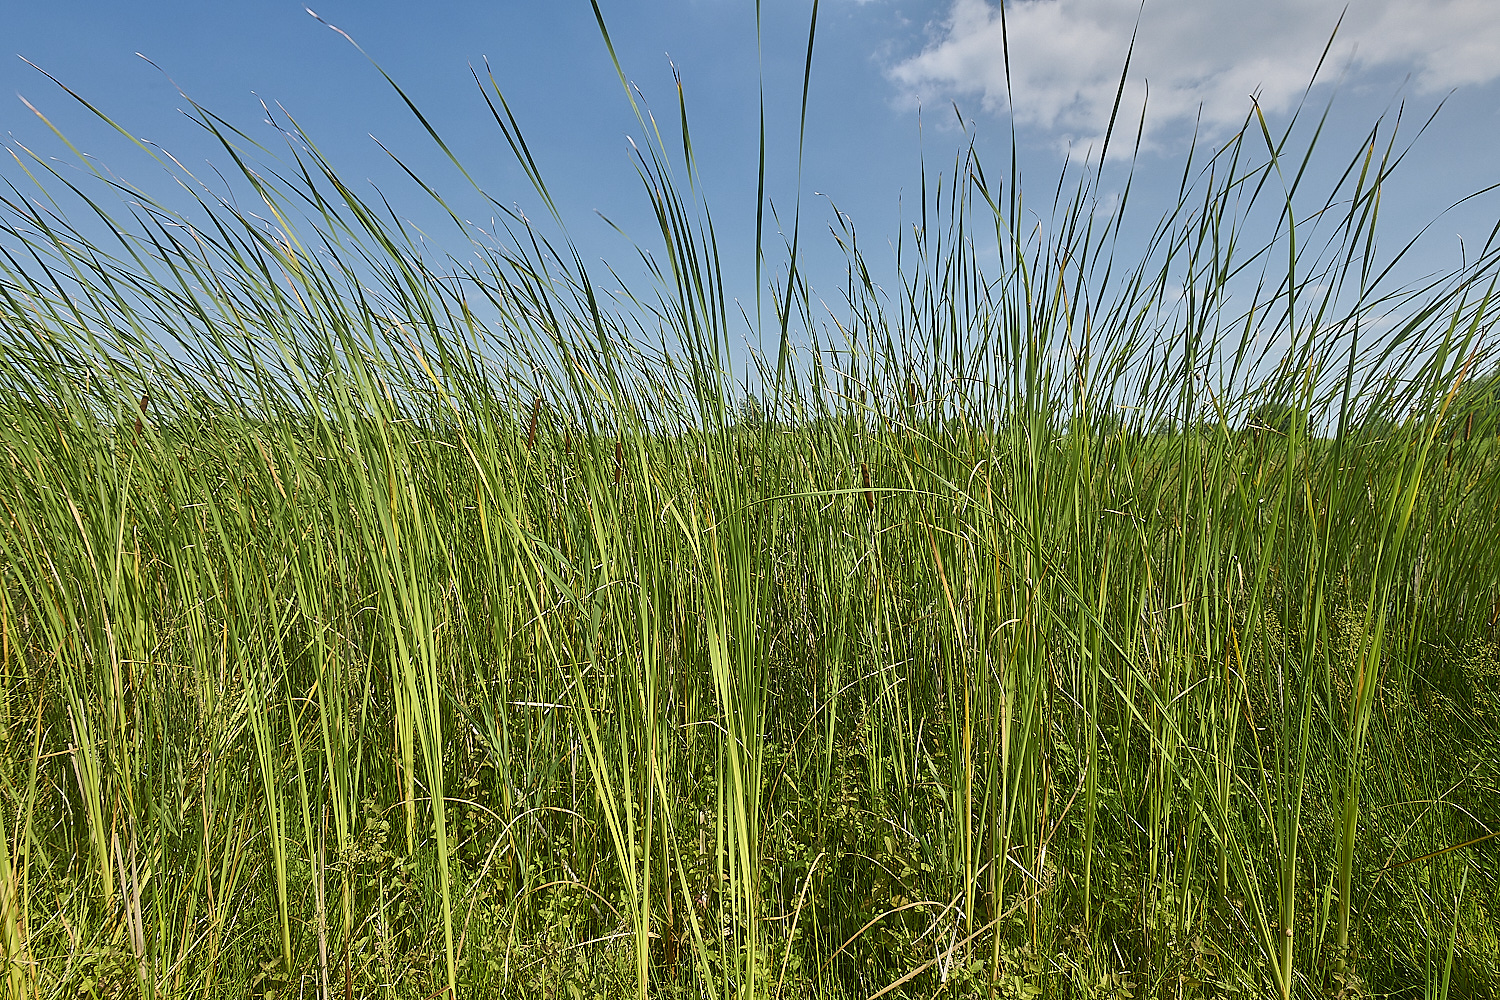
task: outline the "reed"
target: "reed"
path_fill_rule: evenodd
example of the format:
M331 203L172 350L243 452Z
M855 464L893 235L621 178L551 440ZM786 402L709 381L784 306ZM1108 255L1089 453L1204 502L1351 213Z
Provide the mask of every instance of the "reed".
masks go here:
M37 190L10 189L0 230L0 930L6 995L715 996L723 997L1483 995L1500 987L1493 802L1500 791L1500 649L1495 640L1497 510L1494 244L1420 287L1392 286L1375 238L1380 193L1402 151L1384 123L1336 171L1332 190L1309 193L1303 161L1329 155L1253 113L1233 142L1190 158L1177 202L1140 247L1098 209L1098 172L1069 167L1048 203L1026 201L1014 161L1002 185L965 149L923 200L923 223L899 241L899 293L884 296L845 216L831 230L848 263L842 306L824 313L793 248L752 328L775 352L739 356L712 223L690 154L641 122L638 169L656 218L654 287L631 289L611 312L586 265L513 212L508 243L464 243L442 262L359 198L302 133L273 170L242 134L192 108L242 168L224 192L185 182L176 207L96 173L92 187L19 150ZM546 198L509 106L489 79L485 105ZM39 206L53 195L108 224L105 237ZM760 408L735 407L736 386L758 385Z

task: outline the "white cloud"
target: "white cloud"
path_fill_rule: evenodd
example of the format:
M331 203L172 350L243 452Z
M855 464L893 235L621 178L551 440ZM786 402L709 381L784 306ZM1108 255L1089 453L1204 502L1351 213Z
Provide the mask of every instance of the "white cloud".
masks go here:
M1347 11L1319 80L1380 69L1410 74L1419 93L1437 92L1500 78L1500 7L1492 0L1148 0L1143 9L1137 0L1008 0L1006 14L1016 120L1072 140L1076 148L1099 141L1106 128L1137 16L1140 25L1118 127L1133 139L1143 97L1149 85L1148 136L1169 125L1190 125L1199 113L1211 132L1239 125L1250 110L1252 93L1267 111L1284 111L1303 94L1341 13ZM978 95L987 111L1002 111L1008 104L1000 9L986 0L956 0L925 50L889 71L907 97L931 104Z

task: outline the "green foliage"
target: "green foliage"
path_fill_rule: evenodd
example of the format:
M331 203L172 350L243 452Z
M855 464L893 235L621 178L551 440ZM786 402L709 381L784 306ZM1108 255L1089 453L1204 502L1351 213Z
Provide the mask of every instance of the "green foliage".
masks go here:
M758 396L752 393L747 393L741 400L737 409L736 418L737 425L747 431L759 431L766 420L763 407Z
M157 254L116 256L24 198L5 202L0 320L0 927L11 996L928 997L1493 996L1500 987L1494 916L1500 853L1500 651L1493 636L1500 558L1500 476L1491 442L1442 431L1486 406L1492 250L1433 290L1391 341L1346 358L1341 335L1390 305L1385 288L1296 265L1253 300L1307 332L1276 365L1281 386L1210 331L1246 328L1242 318L1210 313L1194 331L1148 334L1175 300L1223 305L1245 259L1361 262L1387 167L1363 144L1340 189L1309 213L1281 181L1281 140L1256 147L1248 130L1187 188L1144 257L1102 288L1085 279L1094 261L1127 259L1114 231L1090 227L1098 177L1086 173L1040 229L1013 191L1002 200L968 153L903 249L900 295L880 292L842 216L833 233L849 256L848 312L826 328L797 267L776 287L778 359L734 357L707 208L670 183L673 149L643 145L641 170L662 223L661 350L634 346L646 315L604 308L590 271L516 214L505 247L465 243L461 266L409 241L340 182L309 140L291 170L243 169L278 228L206 195L188 217L137 192L123 209L76 186L88 209ZM1201 227L1255 232L1259 211L1276 223L1273 246L1250 249ZM239 137L205 114L203 125L243 156ZM1359 288L1354 300L1318 301L1318 288ZM44 193L68 184L35 161Z
M1257 436L1266 435L1275 435L1288 438L1295 431L1305 437L1310 436L1313 431L1309 416L1306 412L1288 403L1276 402L1265 402L1255 406L1246 423L1246 429Z

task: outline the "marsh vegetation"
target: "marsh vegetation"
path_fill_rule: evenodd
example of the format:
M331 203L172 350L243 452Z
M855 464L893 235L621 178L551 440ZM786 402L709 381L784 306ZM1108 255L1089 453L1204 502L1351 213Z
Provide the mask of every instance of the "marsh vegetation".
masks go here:
M924 190L920 222L899 239L898 284L877 285L848 219L831 218L848 283L820 298L788 257L765 273L764 309L741 311L726 291L709 214L681 148L642 143L640 175L659 222L650 286L622 291L497 198L509 229L444 258L346 185L304 135L269 169L239 133L197 110L244 170L229 193L188 179L173 207L97 174L92 188L40 156L25 163L37 188L7 191L0 240L0 926L6 997L68 996L1257 997L1490 997L1500 986L1496 923L1500 781L1500 484L1491 335L1496 247L1431 282L1393 287L1375 233L1380 191L1402 148L1381 124L1322 192L1303 189L1305 149L1252 113L1239 137L1188 162L1177 203L1139 246L1099 207L1097 171L1074 168L1034 203L966 150ZM76 227L47 192L98 214ZM487 90L498 127L518 135L497 90ZM739 350L748 318L766 354Z

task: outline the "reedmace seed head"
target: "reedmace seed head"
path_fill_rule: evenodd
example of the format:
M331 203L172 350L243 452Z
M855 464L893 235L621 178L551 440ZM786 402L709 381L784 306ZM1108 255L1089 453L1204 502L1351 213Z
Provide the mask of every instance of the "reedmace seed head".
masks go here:
M135 432L138 437L143 433L143 418L151 401L149 390L141 396L139 403L140 415L135 418Z
M541 400L538 396L534 402L531 415L526 448L529 453L534 449L539 413L541 405Z

